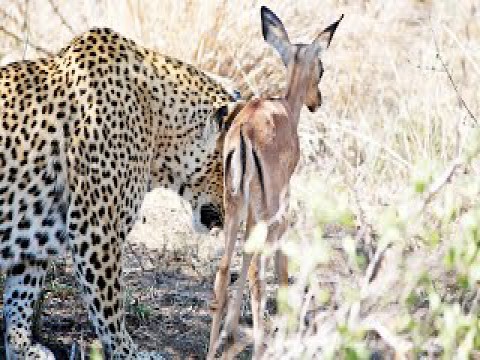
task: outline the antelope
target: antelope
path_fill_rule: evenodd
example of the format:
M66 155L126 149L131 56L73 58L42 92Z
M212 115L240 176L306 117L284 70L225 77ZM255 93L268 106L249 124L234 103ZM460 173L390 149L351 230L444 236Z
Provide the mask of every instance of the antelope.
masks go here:
M227 288L229 279L230 265L240 224L245 219L246 227L245 239L247 239L254 226L262 221L266 226L266 243L272 245L278 244L287 227L285 216L289 197L289 182L300 157L298 125L301 110L304 103L312 113L321 106L321 95L318 86L324 70L319 56L329 45L343 15L335 22L322 31L311 44L292 44L280 19L267 7L262 6L261 11L262 32L265 41L276 49L287 69L288 79L285 94L281 99L256 99L248 101L239 112L231 124L224 141L224 169L225 251L216 275L212 308L213 315L208 358L214 359L218 344L221 318L227 304ZM260 251L252 253L244 252L241 270L238 280L238 290L228 312L223 331L231 342L236 335L232 333L238 326L243 290L248 275L250 286L253 321L254 353L258 357L261 350L261 337L263 326L263 313L262 294L264 290L264 282L259 275L262 269L262 255ZM277 279L281 286L288 286L287 258L277 246L275 252L275 264ZM227 351L231 353L233 343Z

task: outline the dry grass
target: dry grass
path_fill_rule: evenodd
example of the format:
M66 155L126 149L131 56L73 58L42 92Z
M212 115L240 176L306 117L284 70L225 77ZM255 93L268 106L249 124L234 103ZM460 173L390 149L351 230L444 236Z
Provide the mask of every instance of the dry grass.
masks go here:
M303 113L301 123L303 160L293 184L295 223L287 237L297 284L283 294L279 302L286 314L272 319L272 325L281 329L269 335L269 358L364 357L376 352L387 357L465 357L469 353L479 356L478 295L476 291L479 263L475 231L478 225L479 167L475 156L479 138L476 125L458 98L439 59L433 39L435 34L441 54L463 99L473 113L480 119L480 6L475 0L455 1L409 0L401 1L297 0L293 6L291 2L265 1L284 21L292 39L308 41L341 13L346 14L324 59L326 71L321 84L325 104L317 114ZM206 70L231 79L244 94L278 94L284 86L284 70L277 56L261 39L259 9L257 1L117 1L113 0L89 1L31 0L27 2L0 0L0 25L18 38L0 33L0 63L38 56L38 52L24 41L55 52L73 35L95 25L107 25L150 47L191 62ZM131 237L158 239L161 232L164 245L191 250L192 237L185 215L177 232L162 227L157 208L146 213L159 218L139 227ZM206 267L221 247L215 239L201 239L201 251L196 251L198 262ZM298 255L306 252L313 255L311 261L298 261ZM308 283L310 291L306 298L300 290ZM359 254L370 254L366 261Z

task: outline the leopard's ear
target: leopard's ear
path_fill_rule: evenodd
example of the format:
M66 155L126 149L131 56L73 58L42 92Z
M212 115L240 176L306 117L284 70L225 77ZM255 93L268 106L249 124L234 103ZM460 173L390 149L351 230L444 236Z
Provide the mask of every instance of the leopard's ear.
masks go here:
M220 131L226 133L229 129L232 123L242 109L245 107L246 103L245 101L236 101L223 105L215 111L214 117Z
M217 126L217 128L221 133L223 130L225 119L228 113L228 105L222 105L214 111L213 118Z

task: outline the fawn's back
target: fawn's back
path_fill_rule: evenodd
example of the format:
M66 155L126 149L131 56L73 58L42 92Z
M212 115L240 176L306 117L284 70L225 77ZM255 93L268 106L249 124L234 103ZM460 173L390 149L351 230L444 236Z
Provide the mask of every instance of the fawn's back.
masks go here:
M278 192L286 187L299 159L299 141L296 123L291 120L292 115L287 102L282 99L256 99L247 103L232 124L225 141L224 155L239 150L239 142L243 136L246 146L245 153L250 150L253 154L255 173L244 175L250 182L250 187L254 186L261 187L260 192L250 190L250 195L263 192L267 203L278 206ZM247 171L253 167L246 165ZM230 179L225 179L227 183Z

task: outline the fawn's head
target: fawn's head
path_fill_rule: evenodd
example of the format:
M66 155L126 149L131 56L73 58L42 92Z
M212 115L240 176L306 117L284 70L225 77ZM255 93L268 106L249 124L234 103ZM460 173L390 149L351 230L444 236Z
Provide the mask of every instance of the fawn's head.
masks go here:
M342 19L343 15L336 21L322 31L311 44L292 44L289 39L288 35L281 21L271 10L262 5L261 11L262 31L265 41L276 49L288 71L290 84L288 84L287 97L296 95L289 93L298 90L297 86L302 86L305 82L307 87L304 102L308 109L312 112L316 111L320 106L322 101L320 91L318 86L324 70L320 55L329 46L338 25ZM292 82L300 82L300 84L292 84Z

